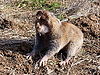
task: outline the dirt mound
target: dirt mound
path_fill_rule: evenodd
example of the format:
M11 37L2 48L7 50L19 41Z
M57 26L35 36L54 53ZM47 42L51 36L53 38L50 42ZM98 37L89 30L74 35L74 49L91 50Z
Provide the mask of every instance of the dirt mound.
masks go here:
M29 58L31 59L27 59L25 54L31 51L34 43L33 35L34 35L32 30L34 30L34 27L31 27L33 26L27 23L25 25L25 22L23 23L18 24L14 23L10 23L12 22L5 19L1 19L0 22L1 26L3 29L4 30L0 29L0 38L1 36L0 43L0 75L11 75L15 74L16 75L24 74L41 75L46 75L47 73L50 75L67 75L65 74L74 75L99 75L100 73L100 38L100 16L94 15L96 14L92 14L85 17L81 17L77 19L70 20L70 22L74 24L80 28L83 31L84 35L84 43L82 51L83 54L80 55L73 59L72 60L71 64L67 65L63 67L58 64L60 60L59 60L56 58L54 58L48 61L48 65L46 67L42 67L35 69L36 58L38 58L36 55L35 59ZM11 24L10 27L6 24ZM7 28L6 30L6 26L8 26Z
M81 54L76 57L72 59L70 64L65 66L59 66L59 62L62 60L59 60L56 56L49 60L47 66L38 68L38 67L36 68L37 65L35 65L37 60L40 55L29 59L27 59L26 54L27 53L31 51L34 44L34 36L35 32L34 27L34 15L33 11L25 10L15 7L16 8L7 6L7 2L8 4L12 4L11 6L15 5L15 3L11 1L20 1L18 0L1 0L0 3L0 75L21 75L25 74L34 75L48 75L46 74L53 75L100 75L100 19L99 4L100 6L99 0L95 0L99 2L96 2L93 0L90 1L94 1L91 5L91 2L89 6L87 2L86 5L82 6L85 8L80 8L82 9L78 11L81 12L77 14L79 14L82 12L87 14L88 12L89 11L95 13L97 13L97 16L96 14L92 14L85 17L80 17L76 19L72 19L69 21L77 26L83 31L84 35L84 43L83 47L81 51L82 54ZM78 0L75 0L76 1L71 0L67 0L70 1L74 1L73 2L69 2L73 5L73 3ZM60 13L61 13L64 11L62 10ZM66 9L64 9L65 11L66 13ZM75 5L77 5L76 3Z

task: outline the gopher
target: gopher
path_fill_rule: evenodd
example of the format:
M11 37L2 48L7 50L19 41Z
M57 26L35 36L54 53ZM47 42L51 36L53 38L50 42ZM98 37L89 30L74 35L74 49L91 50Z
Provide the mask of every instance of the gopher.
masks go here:
M56 17L53 13L45 10L38 10L36 14L35 28L36 30L36 42L31 53L28 53L29 56L33 56L41 50L42 49L46 49L44 48L48 49L45 51L47 51L43 57L40 61L40 66L42 65L44 66L49 58L50 58L60 51L60 50L64 48L64 50L68 51L67 52L67 58L59 64L62 64L60 65L68 63L70 59L74 56L79 52L80 52L81 46L82 48L83 40L83 34L81 30L79 28L72 24L67 22L62 22L57 18Z

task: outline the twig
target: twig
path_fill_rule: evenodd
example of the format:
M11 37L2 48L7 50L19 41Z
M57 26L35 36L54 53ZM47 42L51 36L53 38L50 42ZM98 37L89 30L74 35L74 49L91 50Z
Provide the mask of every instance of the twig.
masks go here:
M98 56L95 57L98 58L100 57L100 56L99 54Z
M82 60L81 60L75 63L72 63L71 66L72 67L79 64L84 61L86 60L90 60L87 58Z

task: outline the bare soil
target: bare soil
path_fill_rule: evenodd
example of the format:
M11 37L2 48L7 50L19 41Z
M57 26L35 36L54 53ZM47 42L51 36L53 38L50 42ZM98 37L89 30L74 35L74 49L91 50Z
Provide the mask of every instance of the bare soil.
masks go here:
M8 7L6 7L0 10L0 75L25 75L23 74L32 75L100 75L100 15L96 14L88 14L90 15L80 17L76 19L71 19L68 21L74 24L80 28L84 34L84 43L80 54L72 59L71 60L69 64L69 65L64 66L60 66L59 63L61 60L57 58L57 55L49 60L47 65L43 67L37 67L37 59L42 56L38 55L32 58L27 58L26 54L31 51L34 44L34 34L35 36L34 22L35 18L34 17L34 11L29 11L18 8Z

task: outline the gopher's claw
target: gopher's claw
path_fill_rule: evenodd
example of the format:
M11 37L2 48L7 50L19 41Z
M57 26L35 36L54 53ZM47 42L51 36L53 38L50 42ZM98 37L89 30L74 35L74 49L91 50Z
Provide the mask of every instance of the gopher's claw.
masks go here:
M39 65L41 66L45 66L47 63L47 59L43 58L42 58Z

